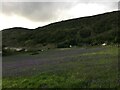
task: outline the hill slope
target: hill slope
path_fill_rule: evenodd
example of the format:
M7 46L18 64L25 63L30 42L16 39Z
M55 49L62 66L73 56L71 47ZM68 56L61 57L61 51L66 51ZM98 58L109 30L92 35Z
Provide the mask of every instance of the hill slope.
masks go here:
M100 44L106 42L110 44L115 43L116 43L119 41L118 36L118 17L120 13L120 11L113 11L115 12L111 12L103 14L87 17L79 18L63 21L50 24L43 27L39 27L35 29L32 30L24 28L13 28L2 30L3 45L7 46L16 47L51 47L67 47L70 45L75 45L79 46L86 45L93 45Z

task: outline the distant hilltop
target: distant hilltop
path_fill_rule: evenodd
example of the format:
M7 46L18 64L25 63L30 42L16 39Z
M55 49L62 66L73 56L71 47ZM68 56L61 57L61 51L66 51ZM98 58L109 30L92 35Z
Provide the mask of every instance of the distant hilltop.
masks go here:
M39 27L35 29L20 28L18 27L2 30L2 36L3 46L10 47L17 47L36 48L63 48L73 46L83 46L90 45L88 46L96 45L100 45L104 43L111 44L115 44L119 43L118 32L119 34L118 27L118 21L120 21L118 17L120 13L120 11L113 11L115 12L111 12L97 15L93 16L79 18L67 20L50 24L42 27Z

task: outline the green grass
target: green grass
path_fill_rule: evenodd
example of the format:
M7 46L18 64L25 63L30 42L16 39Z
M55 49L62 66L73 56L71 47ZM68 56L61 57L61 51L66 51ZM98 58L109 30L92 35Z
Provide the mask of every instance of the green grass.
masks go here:
M73 59L74 60L66 63L59 63L61 64L55 67L56 68L61 69L58 71L46 72L42 73L32 76L24 77L26 76L18 77L7 77L3 78L3 88L113 88L118 87L118 66L117 68L118 62L117 58L118 54L118 48L116 47L106 47L106 49L101 51L89 53L86 53L75 56L71 56ZM80 59L80 57L83 57L83 59Z

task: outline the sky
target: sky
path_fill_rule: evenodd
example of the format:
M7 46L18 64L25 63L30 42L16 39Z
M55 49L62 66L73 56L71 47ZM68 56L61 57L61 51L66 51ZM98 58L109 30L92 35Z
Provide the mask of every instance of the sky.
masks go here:
M60 21L69 19L82 17L95 15L107 12L117 11L118 9L118 1L120 0L0 0L0 21L1 25L0 26L0 30L7 29L5 28L20 27L28 28L32 29L46 25L51 23Z

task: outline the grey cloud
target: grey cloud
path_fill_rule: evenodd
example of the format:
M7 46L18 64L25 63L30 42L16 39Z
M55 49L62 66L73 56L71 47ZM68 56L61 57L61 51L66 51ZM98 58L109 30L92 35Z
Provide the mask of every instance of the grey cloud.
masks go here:
M79 2L77 1L82 2L118 2L120 0L1 0L4 2L77 2L75 1Z
M77 0L80 2L88 3L95 2L119 2L119 0ZM71 1L72 0L70 0L70 1Z
M105 5L106 5L110 6L108 7L113 9L117 7L116 6L117 2L110 2L112 3L103 2L99 3L100 0L98 1L94 0L73 0L77 2L72 3L74 2L3 2L2 5L2 9L3 11L1 12L7 15L16 14L27 18L33 21L44 22L56 20L58 19L61 13L59 12L67 12L67 10L71 10L69 9L76 5L80 3L97 3ZM103 0L106 1L108 1L108 0ZM72 0L67 0L70 1ZM110 1L111 1L113 0L109 0ZM104 1L102 0L100 1ZM116 1L118 0L114 0Z
M120 0L118 3L118 8L120 11Z
M3 13L7 15L9 15L14 14L12 13L18 14L34 21L43 21L43 22L45 21L57 19L57 17L58 17L60 13L57 12L62 11L64 11L71 8L73 5L73 3L66 3L58 2L60 3L56 2L18 2L20 3L16 2L4 2L2 5L3 9Z

